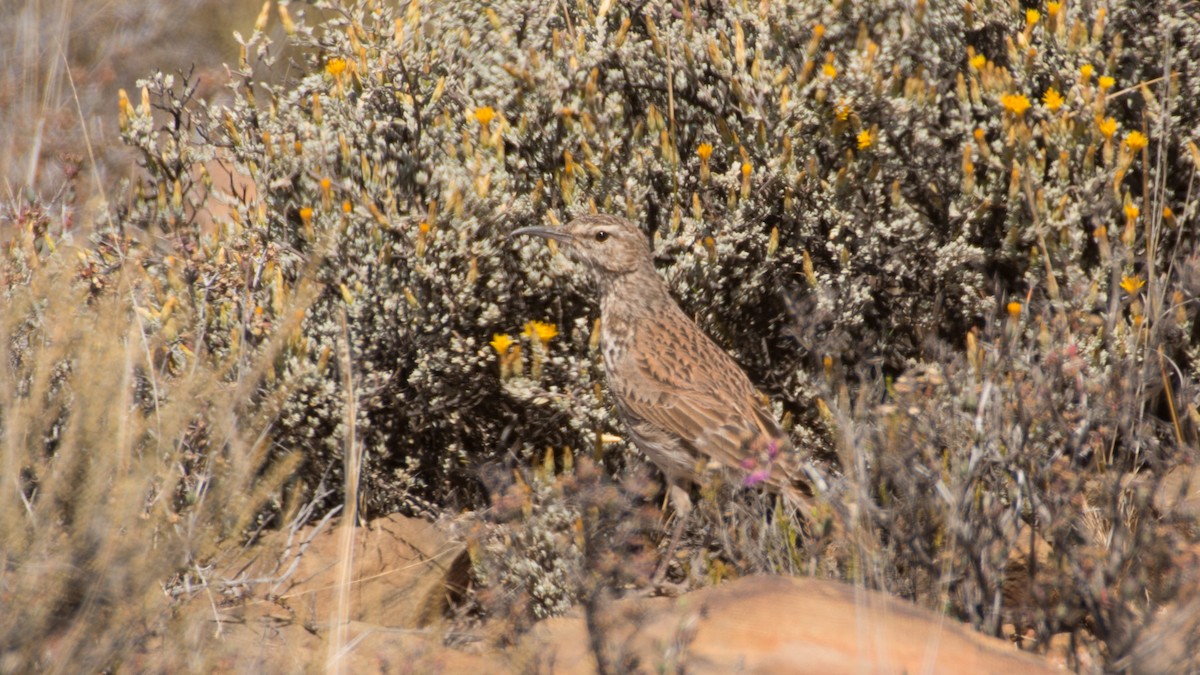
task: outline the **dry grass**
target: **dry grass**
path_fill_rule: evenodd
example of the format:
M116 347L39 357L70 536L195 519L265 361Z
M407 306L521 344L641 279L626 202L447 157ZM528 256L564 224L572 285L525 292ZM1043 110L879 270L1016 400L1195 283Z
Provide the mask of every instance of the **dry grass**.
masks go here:
M157 68L170 72L195 70L205 96L217 95L225 76L221 64L235 59L238 53L229 33L235 28L247 29L258 10L249 3L228 3L211 0L174 0L164 3L145 3L127 0L96 3L73 0L27 0L5 9L6 18L0 27L0 107L0 175L5 176L0 195L10 202L29 189L38 196L52 195L82 168L86 178L69 186L76 194L70 204L90 211L88 199L106 197L118 179L128 174L134 155L120 141L114 122L117 106L117 88L136 91L135 82ZM86 222L67 223L63 227L89 226Z
M0 605L0 672L59 671L203 669L207 657L196 647L221 628L175 619L179 599L207 593L216 607L219 591L207 586L215 562L246 539L272 505L278 514L283 484L294 461L266 465L271 417L265 406L252 404L253 380L231 381L221 370L198 367L167 377L161 345L147 324L164 317L150 317L125 271L113 278L112 292L97 297L69 241L85 243L99 205L110 196L117 179L135 168L116 131L116 90L157 67L205 71L211 92L220 79L214 67L234 54L228 36L234 21L246 21L246 8L230 11L223 2L180 1L150 6L134 2L87 3L59 0L17 3L0 28L0 125L7 131L0 140L0 243L4 248L0 375L0 477ZM137 254L121 261L136 276Z
M93 301L70 267L52 262L34 274L29 286L12 290L0 326L5 352L0 372L5 488L0 493L0 532L3 554L0 591L7 609L0 621L1 665L5 671L70 667L93 671L111 668L151 647L152 637L171 644L154 658L189 658L198 637L173 622L172 606L179 593L206 592L213 563L258 527L265 507L276 504L293 461L266 466L270 417L248 402L245 383L223 381L220 373L200 368L164 381L159 346L146 333L140 311L126 292Z

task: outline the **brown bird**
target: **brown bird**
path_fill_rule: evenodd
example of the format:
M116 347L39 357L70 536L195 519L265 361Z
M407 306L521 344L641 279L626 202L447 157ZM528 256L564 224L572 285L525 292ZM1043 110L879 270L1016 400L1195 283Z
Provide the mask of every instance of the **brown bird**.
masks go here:
M692 508L687 488L713 465L737 470L747 485L763 484L770 490L783 493L795 505L806 511L797 458L787 435L781 429L743 370L682 311L655 270L646 236L630 221L605 214L581 217L560 229L533 227L516 229L511 235L532 235L559 241L565 254L588 269L600 295L601 321L600 343L609 388L634 444L664 473L677 514L685 518ZM676 538L684 520L678 519Z

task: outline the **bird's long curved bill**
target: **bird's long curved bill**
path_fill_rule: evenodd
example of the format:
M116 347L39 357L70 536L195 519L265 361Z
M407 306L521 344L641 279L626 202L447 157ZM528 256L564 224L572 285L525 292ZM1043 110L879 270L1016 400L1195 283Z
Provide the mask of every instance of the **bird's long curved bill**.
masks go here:
M531 235L562 242L568 242L572 240L569 234L556 230L540 227L526 227L514 230L509 234L509 238L525 235Z

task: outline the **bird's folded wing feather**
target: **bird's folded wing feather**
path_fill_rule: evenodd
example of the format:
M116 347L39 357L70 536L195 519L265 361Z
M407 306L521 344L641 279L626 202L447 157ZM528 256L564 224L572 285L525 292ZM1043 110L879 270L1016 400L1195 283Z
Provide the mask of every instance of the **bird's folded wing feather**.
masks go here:
M696 379L687 376L686 370L658 359L639 357L636 361L640 378L624 378L613 390L631 416L654 425L678 437L680 441L698 451L702 456L713 459L728 467L740 467L742 460L754 454L753 446L759 444L764 450L768 441L786 442L774 421L760 407L748 382L730 382L719 397L710 393L711 387L699 387ZM722 353L719 358L729 358ZM745 376L738 370L736 375Z
M696 453L696 459L711 458L729 466L736 466L738 461L736 436L743 435L726 415L701 401L689 392L677 391L648 391L644 388L621 387L614 389L614 393L625 409L627 415L634 421L647 423L676 437L681 444Z

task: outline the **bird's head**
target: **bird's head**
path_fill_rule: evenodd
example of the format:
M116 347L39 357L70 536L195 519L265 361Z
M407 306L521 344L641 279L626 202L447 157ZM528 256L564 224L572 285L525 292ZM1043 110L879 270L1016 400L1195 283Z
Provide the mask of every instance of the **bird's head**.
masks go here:
M630 273L647 270L653 273L652 255L646 237L634 223L622 218L606 215L590 215L573 220L564 227L555 229L536 227L528 227L515 230L510 236L531 235L554 240L560 243L563 251L569 258L587 267L595 279L602 283L611 278Z

